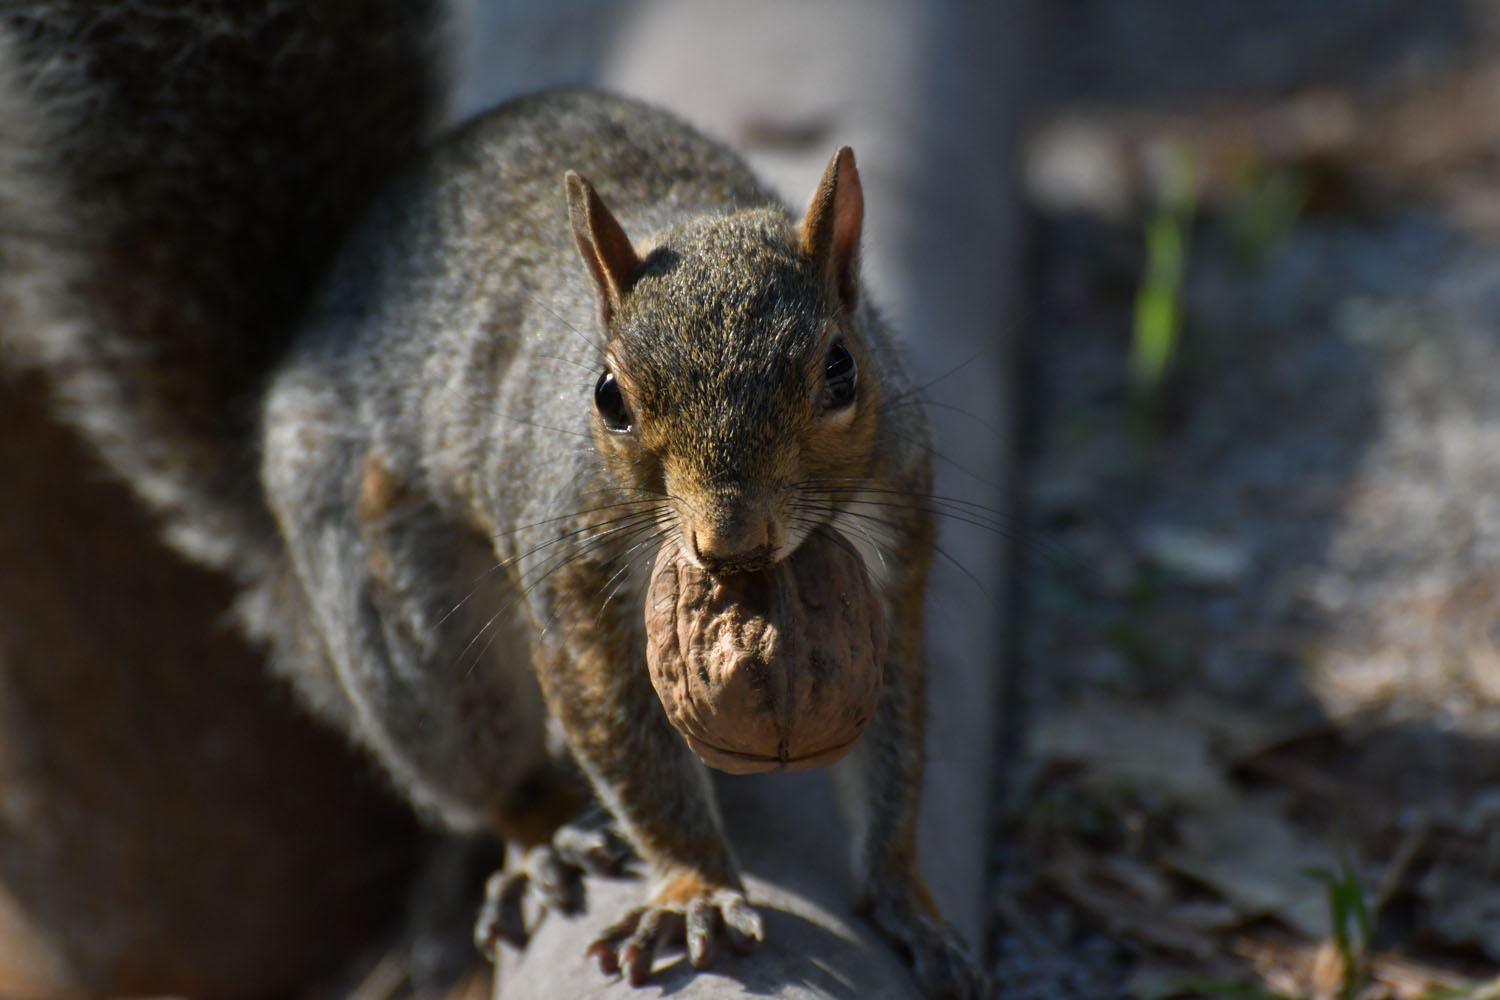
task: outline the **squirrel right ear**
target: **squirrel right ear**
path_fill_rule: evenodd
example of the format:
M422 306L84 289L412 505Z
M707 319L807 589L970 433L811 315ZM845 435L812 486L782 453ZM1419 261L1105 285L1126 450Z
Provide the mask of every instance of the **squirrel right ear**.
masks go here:
M846 310L853 311L857 302L858 279L858 255L863 213L862 187L851 147L844 146L835 152L800 224L799 235L802 250L823 272L839 296Z
M621 226L588 181L576 172L568 171L565 178L570 221L578 250L589 270L597 289L604 321L607 325L619 307L623 297L635 280L641 261Z

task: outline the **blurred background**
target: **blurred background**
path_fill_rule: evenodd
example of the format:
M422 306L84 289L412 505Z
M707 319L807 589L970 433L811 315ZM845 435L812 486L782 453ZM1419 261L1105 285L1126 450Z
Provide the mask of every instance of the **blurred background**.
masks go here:
M1500 68L1493 2L1075 2L1037 5L1037 73L1021 153L1027 248L1018 336L1023 391L1017 688L1010 721L1023 733L1009 762L1005 830L997 836L995 963L1019 996L1475 997L1496 995L1500 950L1500 626L1496 579L1500 534Z

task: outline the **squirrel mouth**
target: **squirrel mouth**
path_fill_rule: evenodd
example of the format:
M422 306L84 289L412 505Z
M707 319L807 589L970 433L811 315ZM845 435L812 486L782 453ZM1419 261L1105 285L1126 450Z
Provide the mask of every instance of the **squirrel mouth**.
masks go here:
M780 559L780 555L775 548L768 544L743 553L738 553L728 556L720 556L699 552L693 554L701 568L716 580L732 578L762 572L771 569Z

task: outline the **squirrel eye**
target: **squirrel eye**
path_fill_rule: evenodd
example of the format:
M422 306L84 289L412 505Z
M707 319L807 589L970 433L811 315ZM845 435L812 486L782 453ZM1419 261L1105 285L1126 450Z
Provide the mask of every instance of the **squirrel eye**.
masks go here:
M594 394L595 405L608 430L618 433L630 432L633 428L631 416L626 406L623 394L613 373L606 370L600 377L595 387Z
M856 378L857 374L854 359L841 342L836 342L830 349L825 366L822 402L824 410L838 410L849 406L855 398Z

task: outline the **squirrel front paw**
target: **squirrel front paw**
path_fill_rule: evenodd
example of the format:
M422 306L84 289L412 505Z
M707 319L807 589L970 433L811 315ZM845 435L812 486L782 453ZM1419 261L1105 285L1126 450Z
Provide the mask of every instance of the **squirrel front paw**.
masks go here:
M598 961L601 970L610 975L622 972L633 987L646 984L659 948L685 943L689 961L696 970L711 967L717 955L717 945L724 940L736 953L748 953L765 937L761 917L748 903L741 890L710 883L697 874L688 873L674 877L661 887L647 904L633 908L603 931L586 952Z
M589 816L559 827L549 842L528 849L518 870L497 870L486 882L484 899L475 922L474 938L477 949L493 962L501 941L518 948L525 947L533 928L527 926L524 904L528 897L539 903L542 913L553 909L570 915L582 910L584 902L583 876L587 874L619 876L635 856L629 844L612 824Z
M934 912L930 913L903 898L883 897L865 903L862 910L884 938L904 954L910 963L919 991L928 1000L984 1000L992 991L988 977L980 970L957 930Z

